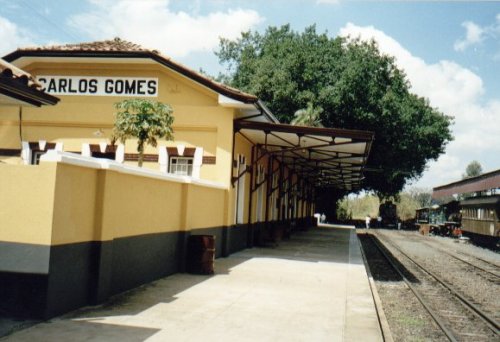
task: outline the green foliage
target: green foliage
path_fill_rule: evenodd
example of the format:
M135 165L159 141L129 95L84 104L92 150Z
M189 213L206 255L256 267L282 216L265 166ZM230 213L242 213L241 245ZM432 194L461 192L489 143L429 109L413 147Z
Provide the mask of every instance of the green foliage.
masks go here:
M115 124L113 130L113 136L114 140L119 140L123 143L130 138L137 138L137 148L139 155L138 165L142 167L144 152L144 145L148 144L156 148L158 139L173 140L173 133L172 126L174 119L172 115L172 108L168 105L160 102L144 99L127 99L115 104L117 111Z
M323 127L321 122L320 115L324 110L321 108L314 108L312 102L309 102L306 109L300 109L295 112L293 120L291 122L292 125L304 126L319 127Z
M419 202L416 198L411 195L413 194L406 192L400 193L400 200L396 203L397 207L397 214L400 219L404 221L411 219L415 217L416 210L422 207Z
M379 208L380 202L377 196L373 195L367 195L363 196L351 197L346 197L337 203L337 217L340 219L343 214L346 213L353 219L358 220L363 220L368 215L373 218L377 217Z
M366 172L365 189L375 191L382 199L400 192L407 181L421 176L428 160L438 158L452 137L450 129L451 119L430 106L427 100L409 92L410 85L403 71L397 68L393 58L380 53L375 42L366 42L339 37L331 38L325 33L319 34L314 26L307 27L303 33L293 32L287 24L281 27L269 27L264 34L253 32L242 33L241 37L235 40L221 39L218 55L220 63L227 66L226 73L218 76L220 80L245 91L255 94L266 103L281 122L291 122L297 110L309 107L323 109L318 118L325 127L368 130L375 132L375 139L368 162L368 168L374 172Z
M431 191L427 189L417 188L411 188L406 191L401 192L392 198L397 207L397 215L402 220L414 219L416 209L428 206L431 204ZM381 202L377 195L354 196L345 197L337 203L337 215L346 215L343 213L349 213L352 217L354 219L362 220L368 214L373 218L378 216L378 210Z
M427 207L431 206L432 198L432 190L423 188L419 188L416 187L408 189L407 193L411 198L417 204L419 208Z
M463 179L467 178L474 177L481 175L483 172L481 164L478 161L474 160L467 165L465 172L462 176Z
M348 211L345 206L338 206L336 214L337 214L336 216L339 221L347 221L352 219L352 212Z

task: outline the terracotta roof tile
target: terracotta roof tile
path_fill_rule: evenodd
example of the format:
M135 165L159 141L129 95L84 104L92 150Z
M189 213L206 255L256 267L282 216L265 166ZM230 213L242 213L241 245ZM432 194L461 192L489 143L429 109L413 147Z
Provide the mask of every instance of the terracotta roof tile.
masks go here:
M38 89L42 86L36 81L32 75L1 59L0 60L0 73L2 76L14 79L18 82L26 86Z
M48 94L41 90L41 85L28 73L22 70L2 59L0 59L0 94L5 95L9 98L15 99L27 104L38 106L45 105L54 105L60 100L56 97Z
M48 46L26 47L17 49L23 51L120 51L124 52L141 51L151 51L137 44L127 41L121 39L117 37L112 40L97 41L72 44L56 45Z

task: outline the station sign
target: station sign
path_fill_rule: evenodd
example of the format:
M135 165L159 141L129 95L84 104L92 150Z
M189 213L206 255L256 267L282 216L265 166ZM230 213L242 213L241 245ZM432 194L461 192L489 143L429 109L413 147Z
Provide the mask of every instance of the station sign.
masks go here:
M106 77L84 76L48 76L40 75L35 78L42 86L45 92L52 95L67 95L90 96L126 96L149 97L158 97L158 78L136 77Z

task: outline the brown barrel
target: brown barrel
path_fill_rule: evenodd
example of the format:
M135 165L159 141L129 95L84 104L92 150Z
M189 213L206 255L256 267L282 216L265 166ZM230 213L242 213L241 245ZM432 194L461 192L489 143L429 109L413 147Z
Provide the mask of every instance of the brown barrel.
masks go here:
M214 274L215 244L215 236L211 235L190 235L188 241L188 262L187 264L188 268L188 272L198 274Z

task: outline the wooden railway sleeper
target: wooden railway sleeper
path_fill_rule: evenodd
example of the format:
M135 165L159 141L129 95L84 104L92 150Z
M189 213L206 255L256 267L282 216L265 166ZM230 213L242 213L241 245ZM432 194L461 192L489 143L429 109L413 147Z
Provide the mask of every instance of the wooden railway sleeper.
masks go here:
M499 324L480 309L469 300L459 293L454 290L451 285L441 279L421 265L414 260L399 248L389 241L385 241L398 251L419 268L445 287L464 304L464 306L474 313L487 324L494 333L498 335L500 334L500 328Z
M423 298L413 286L396 264L395 264L382 248L377 240L373 239L374 244L376 245L381 253L386 259L393 268L399 275L407 285L414 294L419 301L427 311L446 336L451 342L456 342L458 341L454 335L442 321L437 315L435 315L433 311L426 302Z

